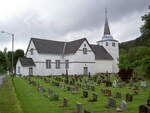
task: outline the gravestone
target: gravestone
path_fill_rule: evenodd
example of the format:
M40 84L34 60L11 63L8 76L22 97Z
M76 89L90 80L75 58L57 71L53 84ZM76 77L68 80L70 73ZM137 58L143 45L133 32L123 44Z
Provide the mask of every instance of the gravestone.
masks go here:
M84 110L84 113L95 113L89 110Z
M98 99L98 95L95 93L92 94L92 99L88 100L91 102L96 102Z
M139 108L139 113L150 113L150 106L146 105L140 105Z
M37 88L38 92L45 92L46 91L45 88L44 88L41 86L40 86Z
M147 105L150 106L150 99L147 99Z
M79 92L78 88L71 88L71 93L74 94L78 94Z
M116 98L122 98L122 96L120 92L116 92L115 97Z
M101 80L99 79L97 82L98 86L99 85L101 84Z
M68 105L68 98L64 98L64 107L67 107Z
M106 81L106 87L111 87L112 86L112 82L110 81Z
M104 93L105 93L105 96L111 96L112 94L111 90L106 89Z
M71 91L71 87L69 85L67 88L67 91Z
M130 100L130 103L133 99L133 96L130 94L126 94L126 101L129 102Z
M51 96L53 94L53 90L50 88L48 88L48 96Z
M52 97L51 95L49 99L52 101L56 101L59 100L59 95L55 93L53 93Z
M76 102L76 113L82 113L82 104L78 102L77 104Z
M95 86L91 86L91 90L94 91L95 91Z
M112 84L112 85L115 89L117 86L117 80L114 80Z
M88 97L88 91L84 90L83 93L83 97L86 98Z
M126 112L127 112L127 104L125 100L124 100L120 103L120 107L121 111Z
M132 95L138 95L138 92L136 91L134 91Z
M114 98L110 97L108 99L108 105L105 107L112 108L116 107L116 100Z
M142 88L145 89L146 89L147 85L146 81L145 80L141 80L141 84L140 82Z

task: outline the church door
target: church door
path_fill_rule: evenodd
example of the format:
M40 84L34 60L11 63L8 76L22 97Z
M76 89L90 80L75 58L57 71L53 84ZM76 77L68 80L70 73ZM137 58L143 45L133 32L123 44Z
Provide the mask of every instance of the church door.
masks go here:
M84 67L83 69L83 73L84 75L88 75L88 67Z
M33 68L31 68L33 67L29 68L29 75L33 75Z

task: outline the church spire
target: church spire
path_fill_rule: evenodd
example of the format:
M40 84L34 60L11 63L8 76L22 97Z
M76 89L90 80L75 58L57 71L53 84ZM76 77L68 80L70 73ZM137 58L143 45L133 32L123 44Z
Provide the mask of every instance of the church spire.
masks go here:
M104 31L104 35L110 35L110 31L108 22L107 15L107 8L105 8L105 22Z

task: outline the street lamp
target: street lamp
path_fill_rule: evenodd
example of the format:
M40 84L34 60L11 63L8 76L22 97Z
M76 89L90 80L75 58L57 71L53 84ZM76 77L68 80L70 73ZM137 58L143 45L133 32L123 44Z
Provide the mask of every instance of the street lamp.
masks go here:
M12 65L11 66L12 70L11 68L12 74L14 73L13 68L13 62L14 62L13 58L14 46L14 35L15 34L4 31L0 31L0 33L5 33L9 35L11 35L12 39Z

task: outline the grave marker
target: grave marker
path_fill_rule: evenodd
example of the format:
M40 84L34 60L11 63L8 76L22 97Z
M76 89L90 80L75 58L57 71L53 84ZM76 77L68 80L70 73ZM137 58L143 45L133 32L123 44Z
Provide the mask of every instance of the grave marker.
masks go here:
M146 105L140 105L139 108L139 113L150 113L150 106Z
M68 105L68 98L64 98L64 107L67 107Z
M116 107L116 100L114 98L110 97L108 99L108 105L105 107L112 108Z
M133 96L130 94L126 94L126 101L129 102L130 100L130 103L133 99Z
M76 105L76 113L82 113L82 104L78 102Z

